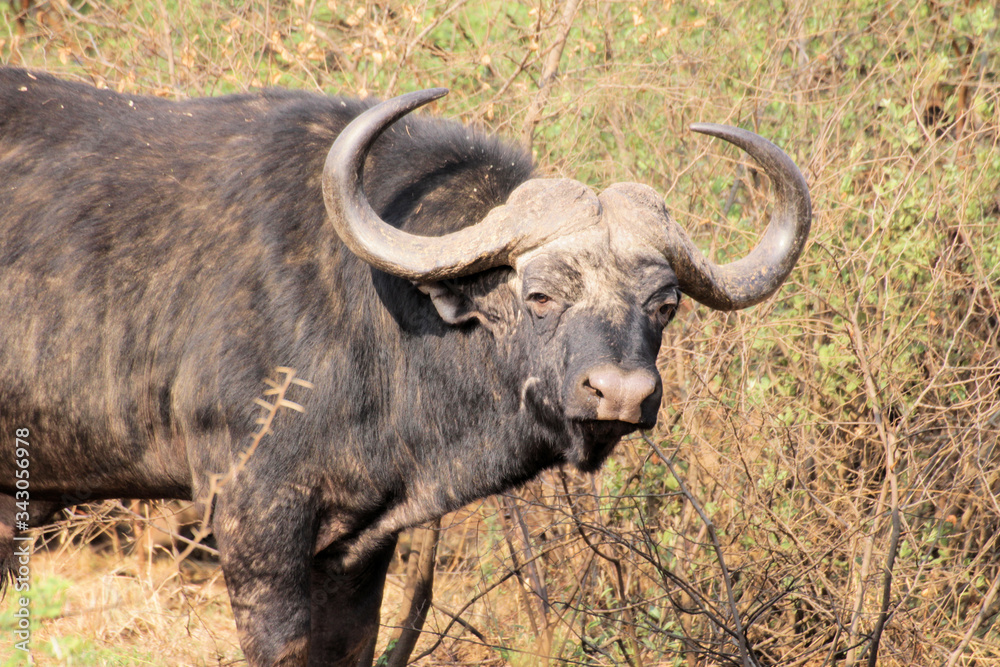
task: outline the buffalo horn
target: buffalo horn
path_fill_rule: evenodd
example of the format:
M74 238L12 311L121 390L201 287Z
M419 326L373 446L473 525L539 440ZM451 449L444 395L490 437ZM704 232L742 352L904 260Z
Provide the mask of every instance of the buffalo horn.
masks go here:
M785 153L769 141L749 131L722 125L698 123L690 126L691 130L727 140L747 152L770 178L776 199L768 226L756 247L744 258L721 266L711 262L695 246L680 226L672 222L665 254L676 274L682 291L701 303L718 310L735 310L749 307L766 299L778 289L793 268L804 246L811 224L811 205L807 184L799 169Z
M447 89L437 88L405 94L374 105L354 119L339 135L328 153L323 174L323 194L328 216L340 237L352 252L375 268L406 279L423 282L452 278L507 264L518 254L538 245L558 234L554 229L541 230L499 207L478 224L438 237L427 237L407 233L388 224L373 210L364 193L363 172L367 156L376 139L395 122L412 111L448 93Z

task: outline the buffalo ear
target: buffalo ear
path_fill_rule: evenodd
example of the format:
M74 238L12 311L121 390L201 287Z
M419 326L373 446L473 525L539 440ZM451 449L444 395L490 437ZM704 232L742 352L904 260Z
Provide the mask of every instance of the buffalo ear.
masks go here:
M475 319L486 324L486 319L481 314L473 301L466 294L443 281L422 283L413 283L420 291L430 296L432 302L441 318L450 325L461 325Z

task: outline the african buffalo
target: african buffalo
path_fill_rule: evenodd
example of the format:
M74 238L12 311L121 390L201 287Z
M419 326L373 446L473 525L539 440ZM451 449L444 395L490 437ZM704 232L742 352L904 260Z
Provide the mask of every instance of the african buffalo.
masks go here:
M353 665L365 660L376 632L385 573L399 531L524 482L546 468L564 463L595 471L623 435L654 426L662 392L654 360L682 293L718 310L745 308L770 296L785 279L803 248L812 219L807 184L791 160L774 145L747 131L712 124L692 127L745 149L771 178L776 204L764 238L746 258L720 267L702 256L648 186L616 183L599 194L573 179L538 179L526 153L467 126L406 114L446 93L441 89L412 93L379 103L280 90L184 101L120 94L8 67L0 73L0 427L5 454L0 459L0 557L7 571L15 565L16 503L30 495L30 526L42 524L59 508L85 500L119 497L211 499L213 527L242 645L250 665ZM225 484L210 487L237 462L256 432L262 383L279 365L292 368L315 388L292 387L287 398L304 406L304 414L281 413L268 437ZM30 466L14 466L14 433L28 434Z

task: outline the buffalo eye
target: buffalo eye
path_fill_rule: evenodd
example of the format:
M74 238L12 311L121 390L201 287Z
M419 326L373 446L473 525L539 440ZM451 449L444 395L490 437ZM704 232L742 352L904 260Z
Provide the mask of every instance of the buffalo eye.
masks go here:
M656 310L654 314L654 318L660 327L665 327L674 317L677 311L678 303L676 300L671 299L671 300L661 303Z
M551 296L538 292L533 292L527 296L526 300L533 314L540 319L559 307L557 303Z

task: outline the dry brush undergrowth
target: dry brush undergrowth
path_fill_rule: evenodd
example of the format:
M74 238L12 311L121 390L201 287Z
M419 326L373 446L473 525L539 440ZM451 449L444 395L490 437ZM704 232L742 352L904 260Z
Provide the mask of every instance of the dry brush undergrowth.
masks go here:
M380 97L439 84L453 90L434 110L488 127L531 146L543 169L601 186L623 179L653 184L705 250L725 259L746 252L767 212L767 186L744 156L684 130L693 121L727 122L755 129L787 150L802 168L813 191L815 218L811 243L788 283L775 298L746 312L722 315L687 303L665 336L661 365L667 393L657 431L623 444L603 472L591 477L554 470L510 497L494 498L443 519L436 534L404 536L382 618L389 627L401 621L404 588L434 563L434 601L413 654L423 664L751 665L1000 665L1000 547L1000 224L1000 70L998 5L972 0L834 0L650 2L289 1L232 3L219 0L122 2L0 2L0 62L41 68L118 89L173 97L225 93L269 84ZM39 661L50 664L225 664L240 659L213 565L116 556L117 572L131 576L139 593L109 601L70 592L39 631ZM141 528L148 510L123 504L76 510L35 557L62 578L94 581L80 543L101 532L109 542L133 539L118 523L124 515ZM49 645L83 632L76 662Z

